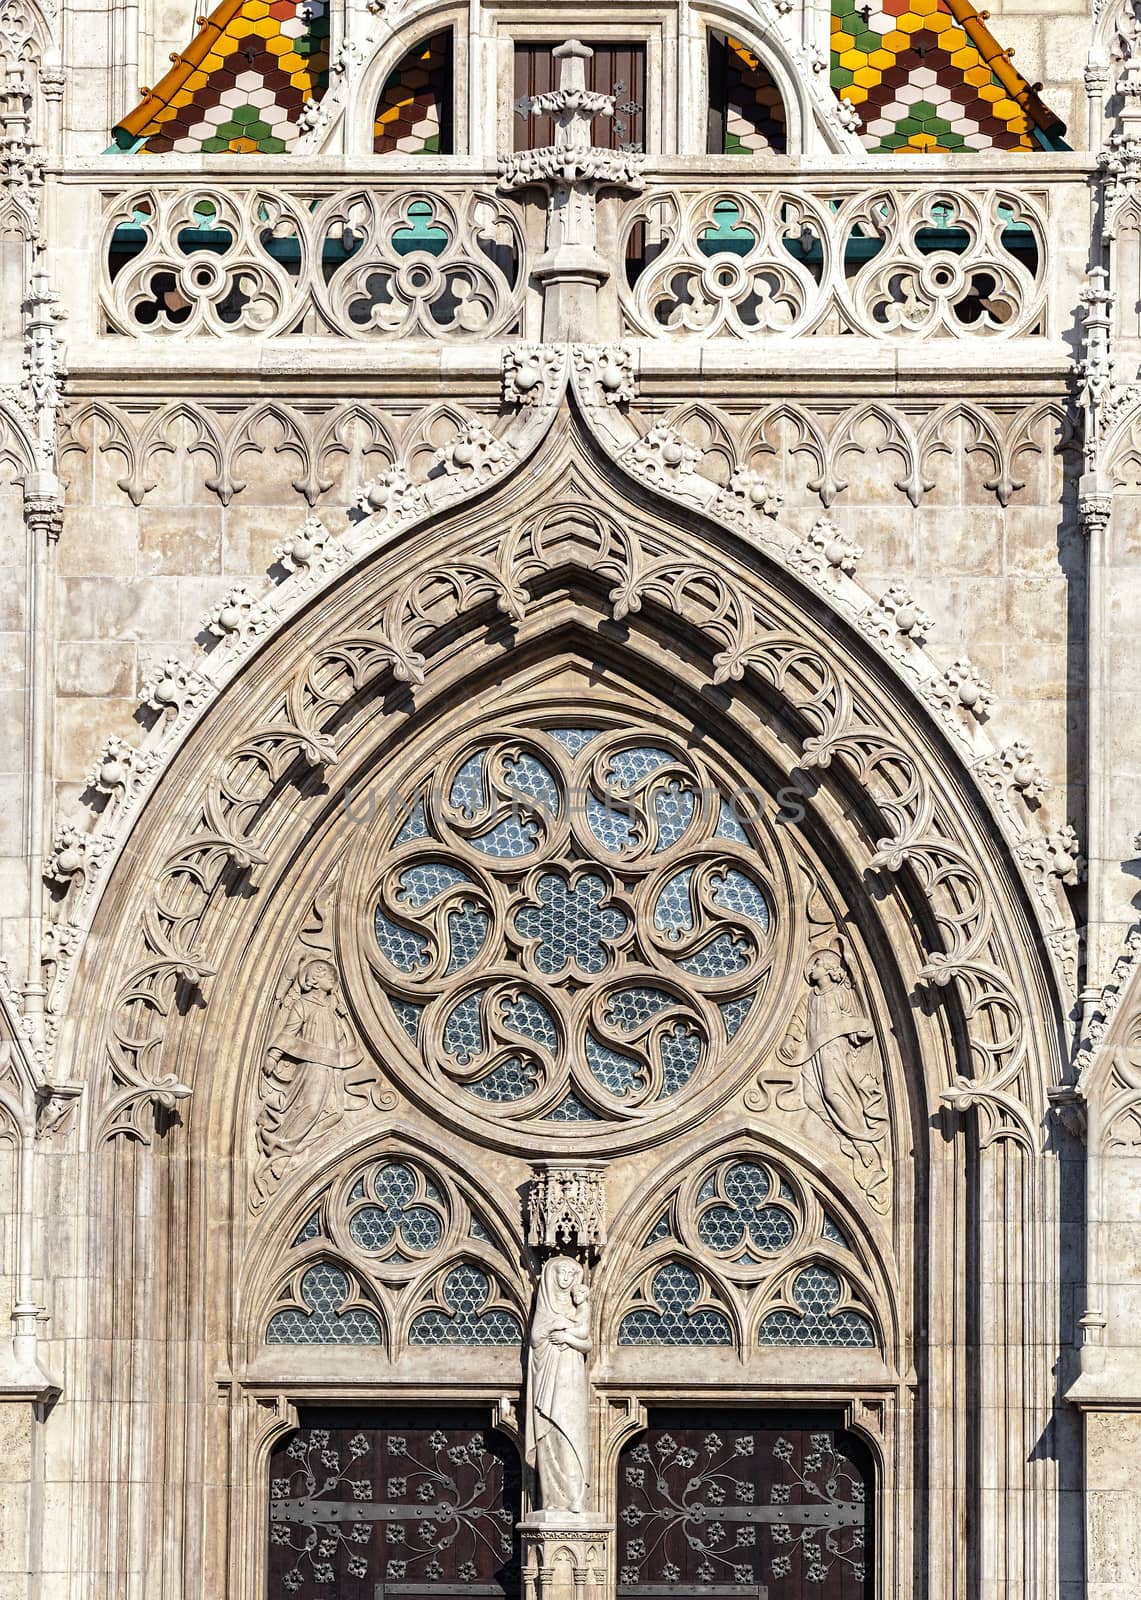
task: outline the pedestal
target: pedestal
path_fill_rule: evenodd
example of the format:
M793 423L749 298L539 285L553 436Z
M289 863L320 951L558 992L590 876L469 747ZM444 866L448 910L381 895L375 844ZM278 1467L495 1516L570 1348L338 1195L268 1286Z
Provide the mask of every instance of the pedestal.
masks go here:
M594 1514L553 1511L533 1513L518 1525L522 1540L523 1600L605 1600L611 1540L615 1525Z

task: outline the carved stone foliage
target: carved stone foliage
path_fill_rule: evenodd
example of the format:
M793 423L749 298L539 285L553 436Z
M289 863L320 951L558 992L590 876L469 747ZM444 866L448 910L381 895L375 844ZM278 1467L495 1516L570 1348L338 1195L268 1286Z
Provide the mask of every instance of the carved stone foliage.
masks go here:
M398 1149L387 1154L351 1164L314 1197L291 1208L302 1219L284 1257L260 1265L259 1277L270 1280L270 1290L260 1287L255 1324L249 1329L251 1355L264 1343L288 1346L381 1345L394 1360L417 1347L443 1345L504 1347L519 1352L525 1292L514 1263L516 1247L491 1212L438 1165Z
M730 1048L738 1052L767 1010L762 1000L789 937L786 904L767 831L737 814L730 777L662 730L617 724L612 714L597 720L543 718L500 727L481 740L465 729L442 751L433 744L430 775L412 777L408 814L377 831L355 876L352 902L362 909L357 933L378 1011L411 1047L413 1081L424 1078L454 1103L497 1120L619 1122L660 1110L717 1077Z
M746 339L858 333L877 338L1012 336L1044 333L1050 215L1048 191L1021 188L1016 192L966 180L945 191L924 187L864 188L835 198L805 187L735 184L731 191L652 185L621 208L620 241L630 266L630 284L620 287L624 332L656 337L733 337Z
M522 235L515 213L494 195L461 184L420 190L377 185L364 189L264 190L214 181L199 188L180 186L105 193L101 300L106 331L136 336L321 334L356 339L494 337L516 331L525 281Z
M618 707L598 725L568 704L555 719L475 731L434 754L431 778L412 743L400 773L403 820L360 830L346 903L345 974L371 1035L392 1042L392 1070L406 1090L444 1113L457 1106L508 1141L521 1113L539 1115L557 1152L570 1131L559 1119L596 1116L600 1138L686 1103L696 1116L716 1061L755 1029L782 1026L763 1001L770 971L786 993L792 899L782 883L787 831L732 816L732 781L668 732L625 725ZM162 1038L175 998L201 988L213 968L196 932L213 895L235 880L256 894L264 837L313 767L327 768L366 722L372 695L422 683L461 625L500 650L545 634L547 609L569 571L594 594L583 621L597 628L601 613L633 630L659 619L696 642L711 682L736 696L774 695L796 728L803 771L842 767L879 814L872 870L903 874L929 905L935 931L919 981L958 989L971 1054L952 1093L988 1106L988 1133L1036 1139L1028 1078L1023 969L963 805L926 766L911 724L896 729L889 702L788 602L693 538L629 514L617 522L584 479L561 498L547 487L542 511L524 500L506 523L493 505L444 564L390 565L366 621L324 638L227 753L199 776L192 823L157 873L151 904L138 921L145 952L115 1008L111 1049L116 1090L104 1125L143 1137L138 1105L186 1092L161 1062ZM621 770L634 751L659 751L639 769ZM503 1093L488 1099L478 1089L494 1072ZM632 990L636 1014L614 1004Z
M723 1346L736 1348L744 1361L757 1347L812 1346L883 1347L883 1331L892 1325L884 1285L818 1191L794 1168L747 1152L729 1155L693 1170L664 1201L638 1252L622 1261L622 1286L607 1284L608 1323L618 1346Z
M877 493L885 494L889 486L917 507L937 488L944 465L958 461L979 474L980 482L1004 506L1025 489L1037 462L1076 447L1072 421L1056 404L1005 405L992 402L864 401L854 405L824 399L807 404L784 399L749 409L687 401L676 404L639 402L644 429L663 424L676 430L682 449L697 449L694 470L729 489L735 474L754 473L771 484L776 501L806 503L816 498L827 508L865 475L870 462L882 462Z

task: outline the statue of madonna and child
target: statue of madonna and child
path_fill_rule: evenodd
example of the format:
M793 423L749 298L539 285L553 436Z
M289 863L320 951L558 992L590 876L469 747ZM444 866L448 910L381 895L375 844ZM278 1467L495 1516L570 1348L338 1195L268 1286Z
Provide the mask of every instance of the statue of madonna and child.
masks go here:
M526 1404L526 1461L537 1476L542 1512L584 1514L590 1482L590 1401L586 1362L592 1347L590 1292L580 1262L558 1254L545 1262L540 1279L530 1332Z

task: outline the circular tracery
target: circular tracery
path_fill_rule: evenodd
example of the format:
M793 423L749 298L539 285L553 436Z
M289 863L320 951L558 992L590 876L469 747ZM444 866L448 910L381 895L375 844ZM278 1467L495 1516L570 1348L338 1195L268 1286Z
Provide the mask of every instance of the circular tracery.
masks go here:
M674 1098L711 1080L723 1051L751 1019L773 963L784 916L749 809L708 761L667 737L568 722L456 743L391 828L368 888L369 962L386 1010L419 1054L422 1074L469 1108L500 1120L617 1121L660 1111Z

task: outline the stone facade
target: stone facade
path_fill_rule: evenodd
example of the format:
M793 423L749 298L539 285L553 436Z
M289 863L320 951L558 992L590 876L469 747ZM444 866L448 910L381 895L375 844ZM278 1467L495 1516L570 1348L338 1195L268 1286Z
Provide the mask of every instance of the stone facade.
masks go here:
M275 8L228 0L197 25L180 5L8 3L0 14L0 654L0 1282L12 1329L0 1346L0 1600L235 1600L445 1593L572 1600L692 1593L963 1600L1125 1600L1141 1592L1141 1042L1139 602L1141 581L1141 21L1129 3L1003 0L988 24L966 0L867 9L866 27L954 21L953 68L917 44L895 151L869 147L873 92L835 43L849 12L788 0L603 8L365 4ZM328 71L266 150L195 101L237 25L246 67L279 23L321 47ZM933 148L944 87L974 72L1005 145ZM567 1327L587 1399L544 1458L536 1347L556 1370ZM765 88L753 124L730 99L712 151L714 40ZM414 52L450 31L450 102L432 101ZM386 104L421 118L424 149L382 153ZM164 115L180 104L202 148L160 150ZM564 1254L566 1280L532 1320L543 1265ZM624 50L645 85L597 77ZM640 117L642 149L607 130Z

